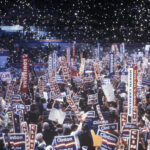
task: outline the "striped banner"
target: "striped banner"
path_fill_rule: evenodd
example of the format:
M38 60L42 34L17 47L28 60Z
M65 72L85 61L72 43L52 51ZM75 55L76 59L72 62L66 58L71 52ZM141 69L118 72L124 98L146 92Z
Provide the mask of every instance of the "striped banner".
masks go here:
M29 73L28 69L29 65L29 59L27 54L23 54L22 57L22 69L21 82L22 80L21 89L22 92L27 92L28 90L28 82L29 78L28 80Z
M30 150L30 138L28 128L27 122L21 122L20 129L22 134L23 132L26 136L26 141L25 139L26 143L26 150Z
M35 139L37 132L37 125L35 124L29 124L30 134L30 150L34 150L35 146Z

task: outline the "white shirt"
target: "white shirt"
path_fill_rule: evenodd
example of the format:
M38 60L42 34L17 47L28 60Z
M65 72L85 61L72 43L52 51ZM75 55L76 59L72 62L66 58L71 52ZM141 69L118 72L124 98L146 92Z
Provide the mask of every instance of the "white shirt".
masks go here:
M80 123L76 131L72 131L71 134L72 135L76 138L75 139L77 149L80 149L80 144L78 136L81 132L82 128L82 123Z

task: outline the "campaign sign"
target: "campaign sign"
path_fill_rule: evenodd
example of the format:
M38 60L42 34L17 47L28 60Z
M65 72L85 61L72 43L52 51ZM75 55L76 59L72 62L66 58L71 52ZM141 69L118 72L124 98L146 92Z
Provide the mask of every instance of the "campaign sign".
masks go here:
M25 110L30 111L30 105L26 105L20 104L21 105L16 105L16 109L18 110L22 110L27 109Z
M8 142L9 140L12 147L12 150L26 150L25 139L25 134L21 133L12 133L14 134L9 134L8 136L4 135L4 139L5 145L8 145ZM7 137L9 136L9 138Z
M122 137L127 138L129 138L130 134L130 130L133 129L138 129L137 125L133 123L127 123L123 126L122 130L123 128L122 133Z
M93 104L98 104L98 94L91 94L93 95L88 95L88 105Z
M99 124L98 129L102 131L114 130L118 130L118 123L112 123L110 124L100 125Z
M35 124L29 124L30 134L30 150L34 150L35 146L35 139L37 131L37 125Z
M88 121L88 126L89 130L93 129L95 133L96 133L98 129L98 125L102 125L103 124L103 120L102 122L99 118L93 118L89 120ZM108 120L107 120L104 122L108 123Z
M9 72L0 72L0 79L3 81L7 81L5 82L10 83L12 79L11 77L11 73Z
M122 130L122 128L124 125L124 124L128 122L128 117L127 113L120 113L120 130Z
M98 130L97 135L101 136L102 138L102 144L101 148L103 148L109 150L115 150L116 144L117 146L118 138L118 137L112 134L104 132L100 130ZM98 149L100 150L100 148Z
M132 150L138 150L139 138L139 130L135 129L132 129L130 132L130 136L129 145L129 149Z
M76 150L77 148L76 147L75 140L74 136L55 136L55 144L56 142L55 150Z

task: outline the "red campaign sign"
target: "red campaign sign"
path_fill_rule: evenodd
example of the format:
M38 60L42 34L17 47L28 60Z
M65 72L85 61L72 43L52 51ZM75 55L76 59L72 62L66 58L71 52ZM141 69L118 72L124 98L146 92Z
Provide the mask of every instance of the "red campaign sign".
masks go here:
M25 139L26 143L26 150L30 150L30 137L28 131L28 127L27 122L22 122L21 125L21 132L24 133L25 133L26 137L26 141Z
M22 57L22 70L21 83L22 81L21 88L22 93L23 92L27 92L28 90L28 79L29 73L28 75L29 71L28 69L29 63L29 59L27 54L24 54Z
M135 123L135 125L138 121L138 107L137 106L133 106L132 117L132 123Z
M35 146L35 139L37 131L37 125L33 124L29 124L30 134L30 150L34 150Z
M128 121L128 117L127 113L120 113L120 130L122 130L122 129L126 122L127 124Z

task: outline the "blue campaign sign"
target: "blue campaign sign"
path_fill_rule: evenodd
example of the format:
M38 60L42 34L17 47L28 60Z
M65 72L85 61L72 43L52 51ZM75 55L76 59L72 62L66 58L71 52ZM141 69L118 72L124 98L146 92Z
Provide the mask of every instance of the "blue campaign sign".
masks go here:
M9 134L7 137L5 134L4 137L5 146L6 145L8 145L8 139L9 141L12 147L12 150L26 150L25 141L25 134L21 133L11 133L13 134ZM9 136L9 139L8 137Z
M112 124L108 124L100 125L99 124L98 129L102 131L113 130L118 130L118 123L110 123Z
M101 147L108 150L115 150L118 140L118 137L112 134L99 130L98 129L97 135L101 136L102 138L102 146ZM98 149L100 150L100 148Z
M55 150L76 150L76 147L75 140L74 136L55 136Z

